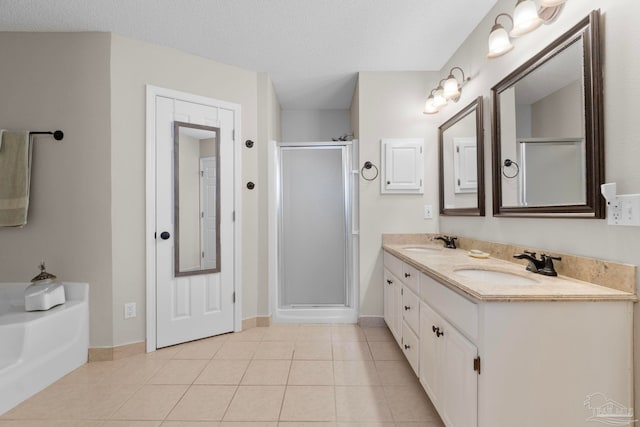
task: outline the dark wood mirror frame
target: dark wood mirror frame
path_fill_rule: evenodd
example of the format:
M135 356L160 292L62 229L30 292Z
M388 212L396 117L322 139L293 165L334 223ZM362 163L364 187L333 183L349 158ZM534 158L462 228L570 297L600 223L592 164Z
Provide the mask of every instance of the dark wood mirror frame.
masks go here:
M493 194L493 216L576 218L605 218L605 204L600 193L600 186L604 181L603 85L602 81L601 52L600 11L595 9L589 15L510 74L491 89L492 111ZM578 40L582 40L584 53L583 74L586 165L586 195L585 204L573 205L526 207L502 207L502 165L500 132L500 93L516 84L520 80Z
M484 168L484 137L483 114L483 97L479 96L455 115L439 127L439 182L440 215L445 216L485 216ZM453 126L468 115L473 114L475 109L476 148L477 164L477 202L476 207L470 208L445 208L444 155L444 132Z

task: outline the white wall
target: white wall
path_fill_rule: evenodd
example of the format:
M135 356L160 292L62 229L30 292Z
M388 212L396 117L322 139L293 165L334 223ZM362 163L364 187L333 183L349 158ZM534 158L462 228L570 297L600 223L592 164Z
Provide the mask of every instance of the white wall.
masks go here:
M370 161L380 168L380 139L385 138L425 138L425 195L380 194L380 176L374 181L367 181L360 177L360 284L361 316L376 315L381 316L383 308L383 288L380 281L383 274L381 239L382 233L406 233L435 232L439 229L437 219L423 220L424 204L430 204L437 212L438 200L437 125L428 121L422 112L427 93L436 77L434 72L360 72L358 81L356 102L358 111L359 164Z
M640 56L635 54L640 43L640 34L636 21L640 11L640 3L635 0L602 1L594 0L568 1L557 21L515 41L515 49L504 57L493 60L486 59L487 35L498 12L512 12L513 0L499 0L496 6L470 36L443 69L447 70L454 65L461 66L474 77L463 90L463 104L480 95L484 95L488 113L490 88L521 64L568 29L594 9L600 8L603 14L604 41L603 45L605 102L605 165L607 182L617 182L619 194L640 192L640 169L637 165L640 154L638 139L640 132L640 121L637 117L637 101L640 97ZM440 222L442 232L507 243L541 248L638 265L640 258L640 227L608 227L606 220L497 218L491 215L491 162L490 113L485 119L485 170L488 213L484 218L441 217ZM635 334L636 410L640 407L640 311L635 304ZM439 120L446 120L447 113Z
M351 132L350 114L350 110L282 110L282 141L289 142L331 141L333 138L337 138Z
M531 106L531 136L536 138L541 137L558 137L575 138L584 136L584 109L578 109L574 106L583 104L584 100L583 91L579 81L576 81L539 100Z
M0 124L1 128L43 131L60 129L66 134L61 142L49 136L38 137L34 144L30 205L27 225L23 228L0 228L0 281L29 282L38 272L37 265L45 259L49 271L62 280L88 282L90 286L90 324L91 346L111 346L113 329L112 316L111 222L110 143L111 137L109 87L110 35L106 33L0 33L0 51L3 55L0 70Z

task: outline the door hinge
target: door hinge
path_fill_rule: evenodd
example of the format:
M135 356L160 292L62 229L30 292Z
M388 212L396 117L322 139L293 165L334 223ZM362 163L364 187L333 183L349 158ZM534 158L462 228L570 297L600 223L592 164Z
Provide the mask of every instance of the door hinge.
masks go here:
M460 152L460 148L458 147L456 147L456 152L459 153Z
M475 358L473 362L473 369L478 372L478 375L480 375L481 371L481 361L480 356L479 356Z
M235 129L233 129L232 132L232 140L235 141Z
M201 212L201 218L204 218L204 212Z
M204 177L204 171L200 171L200 176L203 177Z
M206 257L205 256L205 252L203 250L202 254L202 258Z
M458 186L460 186L461 182L459 178L457 181Z
M401 288L401 295L403 295L403 288Z
M232 302L235 303L236 301L236 292L234 291L232 295Z
M232 213L232 222L235 222L236 218L236 214L234 210Z

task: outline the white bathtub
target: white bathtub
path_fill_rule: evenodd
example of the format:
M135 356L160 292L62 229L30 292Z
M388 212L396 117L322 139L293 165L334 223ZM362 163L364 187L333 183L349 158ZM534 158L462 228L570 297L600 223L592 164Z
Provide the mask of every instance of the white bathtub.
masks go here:
M66 303L46 311L36 312L25 312L24 293L27 283L0 283L0 415L73 370L87 362L89 333L88 283L65 283Z

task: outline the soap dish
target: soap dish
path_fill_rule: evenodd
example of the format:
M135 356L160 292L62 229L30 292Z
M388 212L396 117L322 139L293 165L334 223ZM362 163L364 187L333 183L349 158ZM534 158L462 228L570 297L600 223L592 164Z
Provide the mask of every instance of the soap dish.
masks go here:
M489 258L489 253L484 252L479 250L473 249L468 252L468 256L476 258L480 258L482 259Z

